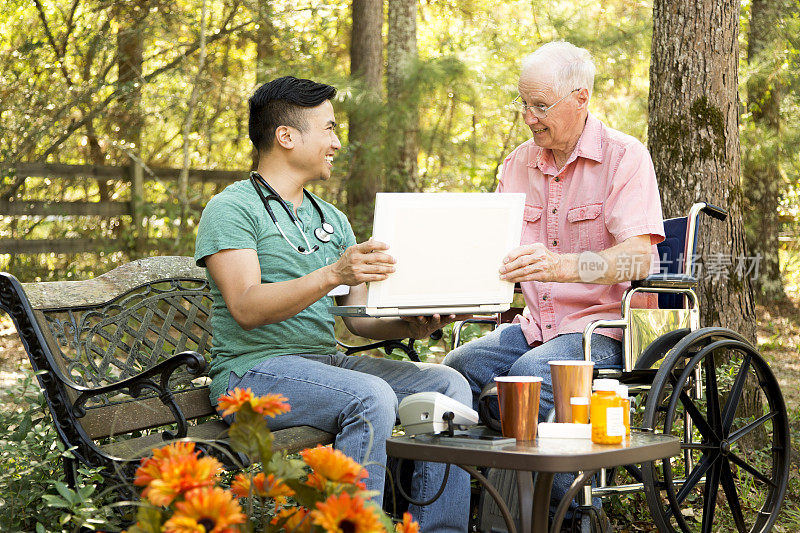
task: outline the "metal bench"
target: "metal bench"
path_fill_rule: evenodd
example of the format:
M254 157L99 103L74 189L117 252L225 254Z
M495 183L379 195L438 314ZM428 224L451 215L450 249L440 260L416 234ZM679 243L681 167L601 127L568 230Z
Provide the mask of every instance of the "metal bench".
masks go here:
M44 394L58 435L75 458L63 461L67 482L74 487L77 464L105 467L109 480L130 481L140 458L170 439L188 438L205 445L206 451L217 451L226 444L227 426L209 402L207 364L212 337L210 318L212 302L204 269L197 267L191 257L172 257L138 259L88 281L21 283L11 274L0 272L0 307L12 317ZM275 451L294 452L310 446L332 443L333 435L306 425L273 432Z

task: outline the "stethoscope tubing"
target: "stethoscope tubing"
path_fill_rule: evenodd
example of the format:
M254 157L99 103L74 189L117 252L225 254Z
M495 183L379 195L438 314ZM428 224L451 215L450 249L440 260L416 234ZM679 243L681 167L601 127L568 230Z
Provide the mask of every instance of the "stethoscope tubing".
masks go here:
M281 235L292 248L300 254L307 255L313 253L319 249L319 245L311 245L299 221L291 209L282 198L257 171L250 172L250 179L269 216L275 225ZM281 227L272 209L269 204L271 200L278 201L302 236L307 248L296 245L290 240ZM309 192L303 189L304 195L311 203L319 215L321 223L321 227L315 229L314 233L317 239L324 243L329 242L334 231L333 226L326 221L321 208ZM270 194L266 197L259 186L266 188Z

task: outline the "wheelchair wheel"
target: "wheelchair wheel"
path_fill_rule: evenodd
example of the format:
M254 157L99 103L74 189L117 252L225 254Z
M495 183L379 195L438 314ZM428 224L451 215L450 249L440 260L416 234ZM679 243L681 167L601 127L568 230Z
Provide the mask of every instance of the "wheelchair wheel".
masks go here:
M770 530L776 519L785 494L789 471L790 439L786 409L778 384L768 365L751 345L737 333L723 328L704 328L691 333L677 343L661 364L647 398L644 415L644 425L659 433L681 436L682 454L643 465L644 488L651 513L659 531L707 532L715 531L761 532Z

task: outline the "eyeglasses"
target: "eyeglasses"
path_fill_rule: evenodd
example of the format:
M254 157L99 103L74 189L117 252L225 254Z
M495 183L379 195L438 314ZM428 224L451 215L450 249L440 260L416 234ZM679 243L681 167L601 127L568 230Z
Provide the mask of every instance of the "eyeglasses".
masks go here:
M549 107L542 104L538 105L528 105L522 100L522 96L518 95L512 102L512 105L524 115L530 110L534 116L540 119L542 118L546 118L549 111L551 110L562 101L573 93L580 90L579 88L574 89L551 105Z

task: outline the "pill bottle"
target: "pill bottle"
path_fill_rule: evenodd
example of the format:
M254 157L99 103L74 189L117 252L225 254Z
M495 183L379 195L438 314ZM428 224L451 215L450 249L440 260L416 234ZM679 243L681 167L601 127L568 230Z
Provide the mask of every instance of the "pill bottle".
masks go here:
M625 428L625 435L630 437L631 430L631 426L630 422L631 418L631 402L628 393L628 387L625 385L619 385L617 389L617 393L620 398L622 403L623 413L623 421Z
M589 423L589 397L573 397L570 399L571 409L571 423L585 424Z
M590 414L592 442L599 444L620 444L625 433L622 402L617 393L618 381L609 379L596 379L593 385L593 392L590 403Z

